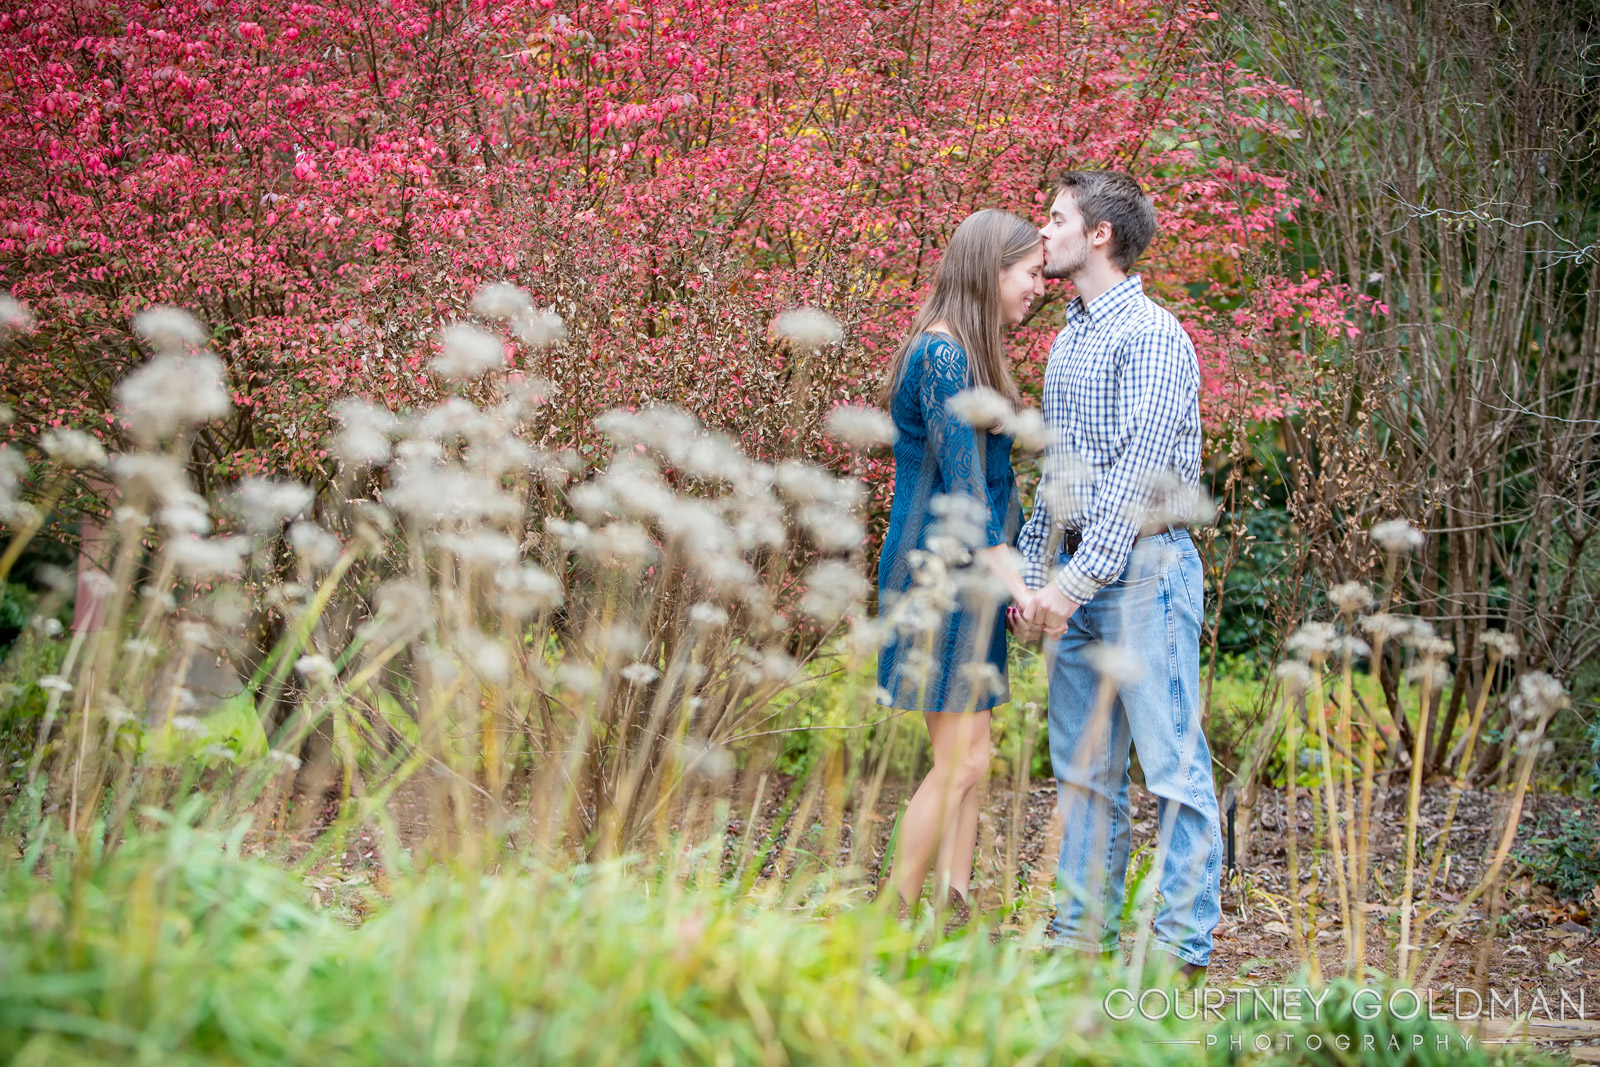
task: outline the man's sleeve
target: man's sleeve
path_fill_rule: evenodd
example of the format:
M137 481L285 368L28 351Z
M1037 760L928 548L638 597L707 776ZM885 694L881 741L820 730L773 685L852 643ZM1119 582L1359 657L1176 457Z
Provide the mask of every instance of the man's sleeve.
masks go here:
M1055 577L1060 590L1070 599L1082 605L1121 575L1147 507L1152 480L1171 467L1176 439L1187 414L1198 402L1198 367L1193 345L1176 324L1169 327L1141 331L1129 341L1128 357L1121 373L1123 396L1118 437L1127 444L1095 488L1093 509L1083 535L1082 546Z
M1043 586L1049 577L1049 561L1042 558L1051 528L1051 519L1043 491L1036 491L1033 505L1028 519L1019 532L1017 547L1023 558L1021 576L1031 590Z

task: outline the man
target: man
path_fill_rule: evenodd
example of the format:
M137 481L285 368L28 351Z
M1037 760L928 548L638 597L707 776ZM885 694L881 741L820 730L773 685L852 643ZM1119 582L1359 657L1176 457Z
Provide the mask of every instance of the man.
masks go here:
M1019 539L1029 586L1039 590L1022 613L1023 623L1055 637L1048 696L1049 741L1064 827L1054 928L1057 945L1091 954L1116 950L1131 835L1128 802L1130 744L1138 752L1147 788L1158 797L1161 830L1157 858L1163 903L1154 921L1152 947L1178 957L1189 980L1203 980L1218 919L1222 854L1218 809L1199 709L1199 641L1204 595L1201 561L1181 517L1159 511L1153 488L1163 481L1197 495L1200 471L1199 371L1194 347L1175 318L1144 295L1140 277L1128 273L1156 232L1155 210L1134 179L1113 171L1069 171L1058 178L1044 237L1046 278L1070 279L1078 291L1051 351L1044 381L1043 412L1050 441L1045 483Z

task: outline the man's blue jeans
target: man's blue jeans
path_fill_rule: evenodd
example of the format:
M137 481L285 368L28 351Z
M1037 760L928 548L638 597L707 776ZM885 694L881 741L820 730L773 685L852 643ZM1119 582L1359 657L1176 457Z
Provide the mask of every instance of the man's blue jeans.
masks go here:
M1158 799L1159 834L1154 865L1163 901L1154 921L1152 947L1196 965L1208 965L1220 909L1221 837L1209 748L1203 735L1199 699L1199 649L1204 593L1202 561L1188 532L1179 530L1138 539L1122 576L1074 614L1051 665L1048 702L1049 743L1064 826L1053 929L1058 944L1092 953L1117 947L1130 845L1130 743L1137 750L1147 787ZM1120 679L1101 681L1097 644L1121 651Z

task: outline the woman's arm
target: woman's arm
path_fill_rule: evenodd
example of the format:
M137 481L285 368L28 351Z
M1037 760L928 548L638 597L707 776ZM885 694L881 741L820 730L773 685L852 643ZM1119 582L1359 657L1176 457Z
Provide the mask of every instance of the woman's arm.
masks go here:
M966 496L982 506L987 516L982 547L1007 547L1003 529L1004 516L994 514L989 500L979 438L975 430L951 411L947 402L970 385L967 357L960 347L948 341L934 340L924 351L925 364L920 381L919 398L928 432L929 446L938 464L947 492Z

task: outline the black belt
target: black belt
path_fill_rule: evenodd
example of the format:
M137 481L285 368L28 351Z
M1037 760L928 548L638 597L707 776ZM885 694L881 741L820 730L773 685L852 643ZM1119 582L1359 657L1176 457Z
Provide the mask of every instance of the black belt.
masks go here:
M1064 528L1063 549L1069 554L1075 554L1081 546L1083 538L1082 531L1071 528ZM1140 538L1146 536L1154 536L1159 533L1171 533L1175 534L1186 529L1186 524L1169 524L1162 529L1136 534L1133 544L1137 544Z

